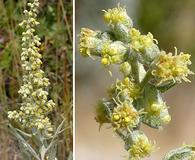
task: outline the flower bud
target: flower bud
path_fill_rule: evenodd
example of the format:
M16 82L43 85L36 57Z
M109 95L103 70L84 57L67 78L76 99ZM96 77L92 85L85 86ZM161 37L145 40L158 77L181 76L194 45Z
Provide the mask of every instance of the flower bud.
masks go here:
M107 58L102 58L101 61L102 64L106 66L110 64L109 59Z
M129 63L127 62L125 62L120 65L120 70L125 76L129 75L131 71L131 67Z

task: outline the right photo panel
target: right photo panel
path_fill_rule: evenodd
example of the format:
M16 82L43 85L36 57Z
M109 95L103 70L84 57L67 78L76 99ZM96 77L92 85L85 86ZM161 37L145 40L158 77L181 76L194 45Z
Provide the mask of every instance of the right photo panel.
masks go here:
M117 0L113 1L109 0L76 0L75 5L75 37L75 58L76 83L75 90L75 144L76 148L75 159L78 160L185 160L195 160L195 130L194 126L195 118L195 78L194 74L195 70L195 47L194 43L195 39L195 5L194 0L190 0L186 1L182 0L146 0Z

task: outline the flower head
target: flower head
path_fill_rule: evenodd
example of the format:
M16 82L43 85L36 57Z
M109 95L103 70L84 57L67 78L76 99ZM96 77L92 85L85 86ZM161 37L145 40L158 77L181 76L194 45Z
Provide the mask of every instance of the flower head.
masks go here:
M111 64L115 64L120 63L123 61L124 57L125 54L127 49L123 46L122 42L104 42L102 49L102 56L101 63L106 66Z
M138 85L133 82L133 80L129 80L131 79L129 77L125 77L123 80L119 81L119 80L111 87L110 91L111 95L109 96L114 96L114 95L118 98L123 100L124 99L131 99L133 100L138 98L140 94L140 89Z
M149 33L146 35L141 35L141 34L137 29L133 28L131 28L129 33L131 38L130 47L134 50L138 52L142 52L146 49L152 47L153 43L154 44L153 42L155 41L152 34L150 33Z
M80 36L79 49L80 53L84 56L90 56L91 54L91 49L95 48L97 45L97 43L98 39L96 38L97 34L97 32L89 29L87 28L82 28L81 31Z
M154 148L154 146L143 133L138 132L140 131L135 131L134 133L133 131L132 138L132 144L130 146L129 150L128 150L130 154L130 160L138 160L145 157L150 155Z
M104 9L105 14L104 12L104 19L106 23L116 25L118 23L119 23L129 26L129 27L132 26L132 22L130 18L127 14L126 9L123 7L118 6L117 8L109 9L106 11Z
M193 73L188 67L191 63L190 59L190 55L182 52L178 55L177 54L173 55L172 53L166 54L163 50L159 56L158 63L157 61L156 67L153 71L152 74L156 77L158 81L158 85L162 84L164 82L172 80L179 83L183 80L186 82L190 82L190 80L186 78L189 74L193 74Z
M136 126L139 122L139 114L135 108L133 107L131 103L130 103L125 102L120 105L114 108L113 112L111 116L111 121L112 121L115 128L120 129L130 128L130 129Z

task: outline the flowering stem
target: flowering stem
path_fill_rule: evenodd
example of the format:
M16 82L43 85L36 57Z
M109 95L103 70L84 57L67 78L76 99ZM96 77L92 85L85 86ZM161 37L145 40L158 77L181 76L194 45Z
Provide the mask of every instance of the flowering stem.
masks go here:
M152 128L158 129L169 123L171 119L168 109L169 108L164 101L160 92L168 90L174 85L181 82L181 80L188 82L187 76L192 73L187 66L191 64L189 54L184 54L182 51L179 55L177 54L173 55L172 53L166 54L166 52L160 50L157 44L157 40L154 39L152 34L142 35L139 30L133 28L133 24L125 9L119 6L116 8L104 10L104 19L110 30L103 33L107 35L111 32L115 37L113 38L108 36L104 42L96 32L86 28L81 29L79 49L81 54L86 57L95 56L101 56L101 63L106 66L121 64L119 68L124 78L121 80L117 80L110 88L108 92L108 98L106 99L107 105L104 105L105 100L102 100L102 105L98 105L96 112L96 119L100 124L109 123L112 127L114 131L125 143L125 148L129 153L130 160L139 160L147 156L149 156L154 148L153 144L140 129L141 125L145 124ZM164 160L170 160L177 156L178 153L183 155L183 147L182 152L178 151L171 152L171 156L168 155L169 158ZM189 156L192 155L192 148L188 149ZM109 114L105 111L109 110Z
M37 25L39 25L39 22L37 22L37 18L39 6L40 5L39 0L34 0L30 3L27 3L27 9L24 10L25 18L20 25L24 30L22 34L22 44L21 61L23 73L23 84L20 88L19 93L21 97L22 101L18 110L10 111L8 113L8 118L17 124L23 130L27 131L30 136L25 138L23 132L18 132L16 127L14 133L22 147L21 149L29 158L34 157L38 160L46 160L44 159L52 160L56 158L56 147L55 149L56 142L52 141L48 149L48 144L51 140L45 138L50 138L55 135L54 128L47 114L54 110L55 104L52 100L48 98L49 92L48 94L47 88L50 84L49 79L45 77L45 74L43 70L41 70L42 60L42 56L39 51L39 48L41 44L40 39L36 34L35 30Z

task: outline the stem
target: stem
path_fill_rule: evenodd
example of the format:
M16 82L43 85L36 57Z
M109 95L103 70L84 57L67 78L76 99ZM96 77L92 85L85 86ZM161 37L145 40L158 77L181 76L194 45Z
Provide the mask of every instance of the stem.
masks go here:
M67 27L67 33L68 31L69 38L71 42L71 44L73 44L72 35L71 29L68 21L66 13L62 0L59 0L61 7L63 15L64 20Z
M115 131L118 136L122 139L125 140L126 138L124 134L122 133L117 129Z
M135 53L132 53L129 60L132 68L132 74L134 79L136 83L139 83L139 66L138 62L139 64L137 57L136 58Z
M152 77L152 72L157 62L158 58L159 57L155 58L149 67L149 69L148 69L146 74L144 78L140 84L140 91L142 91L145 86Z
M151 78L152 76L152 69L150 68L147 72L144 78L140 84L140 91L142 91L143 90L145 86Z

